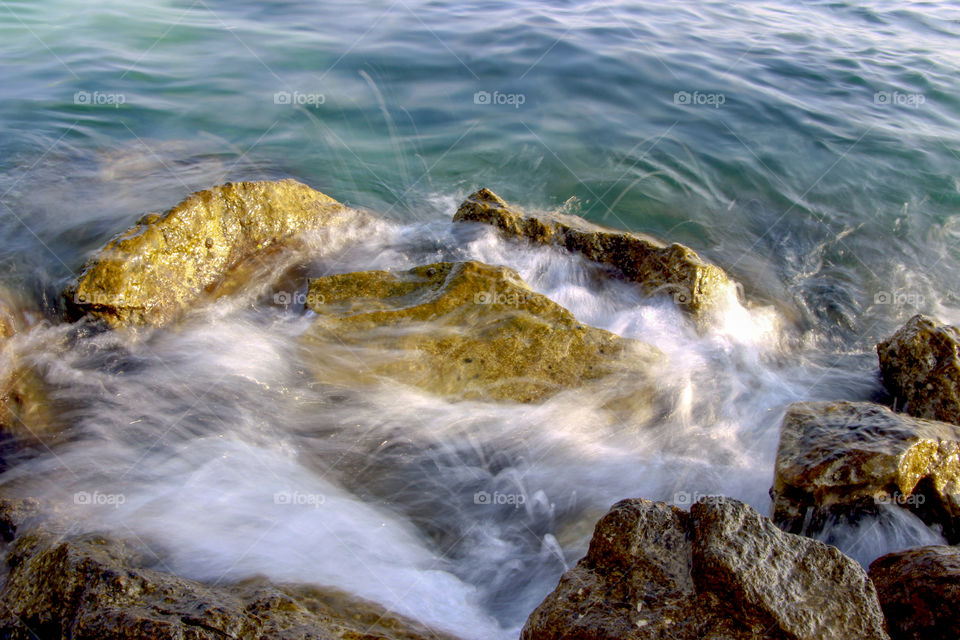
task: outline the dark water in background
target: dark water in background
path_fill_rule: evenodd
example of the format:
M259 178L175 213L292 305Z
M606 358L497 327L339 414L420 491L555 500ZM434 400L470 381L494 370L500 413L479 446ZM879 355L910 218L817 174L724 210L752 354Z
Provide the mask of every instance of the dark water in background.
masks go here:
M654 343L674 358L678 400L668 429L653 435L598 425L589 405L576 411L559 401L539 408L449 405L402 389L340 397L298 383L290 347L307 320L268 306L232 306L207 322L130 346L108 336L77 346L58 329L40 328L22 346L53 369L74 421L95 435L96 447L81 444L42 464L95 470L55 482L64 495L96 487L128 496L115 526L148 535L178 522L171 568L208 579L264 571L276 577L338 584L480 637L511 633L579 553L595 515L621 496L675 499L677 492L725 492L765 509L779 420L787 402L804 399L865 399L879 394L873 345L918 310L960 324L960 4L915 2L702 3L536 2L197 2L5 2L0 8L0 251L5 279L50 303L89 253L146 211L166 209L194 190L232 179L294 176L350 205L368 208L396 223L352 253L320 256L338 270L404 267L444 257L475 257L516 266L533 285L593 324ZM753 310L732 312L730 329L704 338L682 327L667 304L633 299L627 290L591 291L578 261L501 243L489 234L458 236L446 223L460 199L480 185L528 208L570 207L593 220L690 244L742 281ZM873 528L869 544L852 533L843 546L860 559L933 536L910 521ZM325 506L292 515L264 498L287 488L313 486ZM524 509L485 509L471 501L475 491L498 488L526 495Z

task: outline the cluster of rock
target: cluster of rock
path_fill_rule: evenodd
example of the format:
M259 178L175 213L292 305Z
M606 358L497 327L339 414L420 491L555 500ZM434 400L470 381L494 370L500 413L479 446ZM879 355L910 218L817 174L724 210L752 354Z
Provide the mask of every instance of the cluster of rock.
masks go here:
M531 616L523 630L524 640L582 638L741 639L888 638L959 638L960 556L952 546L915 549L879 558L867 572L835 548L808 538L838 518L855 519L884 505L910 509L926 523L941 527L951 544L960 540L960 332L919 315L878 348L882 377L901 414L871 403L804 403L790 406L783 423L774 483L772 521L733 499L700 500L688 511L639 499L620 502L598 523L588 553ZM534 402L616 376L630 377L634 404L653 407L657 390L652 372L664 358L654 347L579 323L568 310L530 289L515 271L503 266L462 262L430 264L399 272L371 271L327 276L310 280L306 306L317 315L302 344L348 349L363 365L331 370L330 359L318 365L317 376L366 383L389 380L455 400ZM332 590L254 580L227 586L205 585L163 572L145 562L136 545L105 537L69 537L49 523L36 503L0 501L0 532L8 546L6 579L0 594L0 636L7 638L440 638L438 634L374 605ZM309 232L367 224L372 219L294 180L226 184L193 195L163 215L149 214L94 255L64 295L68 319L88 318L112 329L166 325L201 303L229 293L254 264L271 260ZM557 246L602 265L611 276L634 282L645 294L669 296L701 324L734 293L731 278L686 247L595 225L573 215L523 213L484 188L461 204L454 222L487 224L521 241ZM4 439L22 445L42 432L42 383L36 373L5 360L0 377L0 426ZM20 326L15 314L0 302L0 350Z
M332 374L361 377L363 382L388 379L452 399L533 402L613 376L630 377L630 397L617 397L617 404L653 406L657 387L649 371L662 362L663 354L648 345L579 323L568 310L530 289L515 271L502 266L464 262L431 264L400 272L359 272L311 279L306 304L316 315L315 325L303 338L304 345L333 344L376 355L361 365L341 372L317 371L327 381ZM139 545L111 537L69 535L55 525L54 508L31 501L0 500L0 531L6 544L6 573L0 596L0 636L7 638L150 638L439 638L443 636L372 604L329 589L254 580L232 585L206 585L160 571ZM271 264L313 232L367 226L372 218L294 180L230 183L196 193L163 214L148 214L93 255L63 295L68 321L84 319L109 329L163 327L208 302L232 293L260 264ZM469 198L456 214L457 223L481 222L532 241L562 246L604 266L611 276L635 281L646 294L668 296L699 319L733 289L726 275L688 248L597 226L572 216L529 216L511 208L489 191L481 190ZM48 421L42 376L5 352L0 381L3 464L15 461L12 452L52 443L42 424ZM22 327L14 306L0 303L0 347Z
M647 378L650 368L664 357L656 348L578 323L570 312L531 289L508 267L471 263L425 265L399 274L381 271L340 274L311 280L306 305L320 316L303 344L351 348L350 363L359 358L362 365L331 371L329 361L317 364L325 378L390 379L453 399L477 399L533 402L614 374L630 375L634 381ZM369 217L293 180L225 184L193 195L162 215L148 215L93 256L64 294L69 318L88 317L112 327L160 326L180 316L184 310L231 290L231 281L244 276L244 264L264 260L310 230L366 224ZM645 293L667 295L700 319L734 289L725 273L683 245L667 245L645 236L598 227L578 217L555 214L526 215L510 207L489 190L482 189L465 200L454 218L458 222L481 222L537 242L556 244L608 266L612 275L638 282ZM652 384L634 386L630 403L649 413L656 394ZM397 356L384 360L387 351Z
M63 293L70 318L89 316L113 326L162 325L174 318L186 307L229 287L224 286L245 262L264 259L269 253L293 242L304 232L368 222L368 216L296 181L290 180L230 183L194 194L165 213L145 215L134 227L116 237L88 261L77 281ZM506 233L541 243L562 246L612 268L612 274L639 283L646 293L670 295L683 307L697 315L708 309L732 291L733 284L721 269L703 260L692 249L678 244L667 245L649 237L602 227L575 216L546 213L530 216L510 207L490 190L480 189L463 203L453 219L458 222L480 222L492 225Z
M662 503L628 499L616 505L598 523L587 554L531 616L523 630L522 640L549 640L614 637L643 639L758 638L792 639L891 638L895 640L945 640L960 637L960 546L927 546L889 554L874 561L867 572L835 548L809 538L838 521L855 522L884 508L907 508L928 525L940 529L951 544L960 543L960 331L918 315L878 348L883 380L898 410L870 402L809 402L790 405L783 420L773 487L773 517L770 521L743 504L726 498L705 499L693 505L688 513Z
M960 544L960 331L919 314L908 321L893 337L877 346L882 378L900 414L883 405L866 402L797 403L789 407L783 422L771 496L773 500L773 521L788 532L816 535L834 521L855 521L866 515L877 514L881 508L908 509L929 526L939 529L950 544ZM924 547L884 556L871 564L870 575L876 582L891 636L896 639L960 637L959 591L953 585L960 583L960 558L955 547Z

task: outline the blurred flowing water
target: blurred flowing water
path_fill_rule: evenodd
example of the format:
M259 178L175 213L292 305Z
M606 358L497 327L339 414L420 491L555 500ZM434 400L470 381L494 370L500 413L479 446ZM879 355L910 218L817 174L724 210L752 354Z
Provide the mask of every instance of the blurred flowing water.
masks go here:
M731 494L766 512L780 421L789 402L816 399L876 399L882 395L873 346L918 310L960 324L960 14L956 3L880 2L623 3L619 2L218 2L7 2L0 4L0 250L4 286L27 291L52 318L60 291L91 252L147 211L163 211L192 191L230 180L293 176L343 201L385 218L374 233L315 238L299 257L310 275L468 259L508 265L584 322L653 344L670 356L659 376L671 398L669 411L650 424L621 424L585 393L567 392L537 406L446 401L398 384L345 387L312 374L326 354L302 350L299 338L312 322L300 305L278 305L270 277L166 330L141 334L93 333L44 321L17 339L11 350L43 371L55 388L53 406L69 430L64 442L0 475L6 490L60 499L80 528L104 528L150 541L159 567L215 583L263 573L271 578L340 586L467 638L515 637L526 616L582 554L596 518L616 499L639 496L685 504L702 494ZM532 210L560 208L615 227L639 230L691 245L743 282L747 306L730 305L723 326L701 336L667 300L640 298L629 286L605 281L579 257L502 240L488 230L449 223L459 201L480 185ZM900 510L855 529L834 530L830 539L863 563L890 549L938 541L940 536Z

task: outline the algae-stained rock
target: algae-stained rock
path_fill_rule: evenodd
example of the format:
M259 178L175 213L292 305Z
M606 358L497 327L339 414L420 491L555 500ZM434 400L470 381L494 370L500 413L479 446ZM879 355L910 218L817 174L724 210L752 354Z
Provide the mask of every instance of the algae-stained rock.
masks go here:
M643 366L659 359L659 352L648 346L578 322L571 313L548 298L531 290L512 269L475 262L429 264L403 272L372 271L329 276L311 280L306 304L319 315L315 326L304 339L319 351L343 347L342 362L348 370L359 376L386 376L451 398L504 399L531 402L632 367L636 376L643 376ZM330 366L329 356L317 365Z
M960 424L960 329L940 323L922 315L917 315L912 318L888 340L877 345L877 349L884 383L896 400L897 408L917 417Z
M512 207L489 189L483 188L468 197L456 212L454 220L479 222L492 225L511 236L523 237L538 244L555 245L583 255L592 261L614 267L628 280L638 282L646 294L662 294L671 296L682 307L697 315L709 309L731 294L734 285L722 269L705 261L694 250L679 244L665 244L649 236L607 228L587 221L577 216L555 213L541 213L530 215Z
M27 310L33 307L27 302L22 294L1 284L0 286L0 350L7 340L28 327L30 323L28 319L29 314Z
M893 640L954 640L960 637L960 548L949 546L927 546L888 554L876 560L870 565L869 574L876 587L880 603L885 615L890 635Z
M639 499L620 501L598 523L587 555L562 577L558 586L531 615L522 631L522 640L558 640L564 638L600 638L698 640L705 638L740 640L759 638L803 640L887 638L876 594L863 568L832 546L783 532L747 505L731 499L712 498L694 504L689 513L665 504Z
M274 585L260 578L226 586L210 586L140 566L152 554L120 541L93 535L67 539L39 530L24 533L14 542L7 558L10 573L0 595L0 636L13 640L35 640L39 638L70 638L74 640L220 640L224 638L298 640L377 638L404 640L451 638L389 612L380 606L331 589L292 585Z
M55 425L55 419L49 403L49 387L36 368L31 365L19 363L14 356L14 361L0 365L0 468L4 467L2 460L4 452L25 446L45 448L56 440L58 430Z
M833 518L855 518L857 514L875 512L878 504L897 505L910 509L928 524L941 525L948 540L957 540L960 532L960 428L952 424L918 419L895 413L883 406L866 402L815 402L794 404L789 407L782 424L772 496L774 521L788 532L814 534Z
M308 230L344 225L361 218L363 214L349 209L328 196L292 179L276 181L228 183L194 194L162 215L152 214L145 216L132 228L115 238L86 264L78 280L64 293L69 312L74 316L88 314L113 326L147 324L158 325L168 321L186 306L222 282L232 270Z
M49 402L49 389L40 370L23 359L11 338L28 327L29 323L23 306L10 291L0 290L0 470L6 468L8 455L25 447L45 448L55 440L58 432Z

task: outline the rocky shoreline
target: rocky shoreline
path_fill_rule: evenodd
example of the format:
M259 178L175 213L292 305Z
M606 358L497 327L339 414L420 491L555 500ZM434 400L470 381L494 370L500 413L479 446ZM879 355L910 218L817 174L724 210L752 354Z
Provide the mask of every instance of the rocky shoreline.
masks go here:
M907 509L954 544L960 543L960 330L918 315L878 348L878 372L893 400L893 408L866 402L798 403L788 407L781 427L769 519L730 497L705 497L686 510L636 497L617 503L596 525L588 553L531 615L521 635L526 640L572 638L839 638L955 638L959 636L960 555L954 546L914 548L880 557L867 570L815 536L834 521L854 522L885 509ZM315 378L347 384L406 384L454 402L468 400L531 404L603 380L630 379L632 392L608 399L621 420L648 420L666 405L653 380L667 357L653 346L583 324L561 305L532 290L511 267L467 261L424 264L399 271L369 271L323 276L302 283L313 322L299 345L308 352L321 344L358 353L362 367L317 367ZM53 504L0 496L0 528L5 544L0 638L125 638L450 638L359 598L317 585L277 585L260 578L229 585L203 584L164 572L161 558L147 558L137 541L72 533ZM94 255L64 293L64 320L95 331L147 331L175 325L190 311L231 295L256 267L290 279L287 256L310 234L347 227L361 230L376 220L294 180L225 184L194 194L162 215L149 214ZM641 294L673 300L705 332L718 310L738 297L736 282L687 247L595 225L573 215L523 213L485 188L469 196L454 216L454 224L485 224L518 241L554 246L602 266L609 277L636 284ZM46 399L44 372L19 358L15 342L34 322L18 297L0 292L2 470L37 451L54 449L64 427Z

